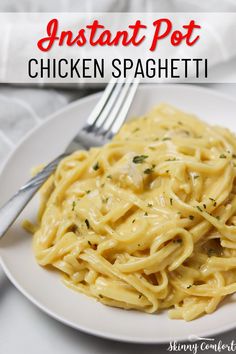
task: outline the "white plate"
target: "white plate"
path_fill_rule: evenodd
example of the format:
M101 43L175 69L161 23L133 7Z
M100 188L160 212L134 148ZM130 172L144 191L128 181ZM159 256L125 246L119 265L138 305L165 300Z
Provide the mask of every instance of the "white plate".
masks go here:
M193 335L204 337L220 333L236 327L236 305L232 297L227 299L216 312L188 323L177 320L169 320L166 312L151 315L135 311L128 311L107 307L86 296L69 289L62 284L58 274L47 270L37 265L32 252L31 237L22 230L19 222L24 218L35 218L38 203L37 196L28 206L20 218L0 242L0 259L4 270L11 281L27 298L44 311L53 317L73 327L91 334L118 340L143 343L161 343L175 340L184 340ZM97 94L80 100L72 104L54 115L25 139L13 153L6 164L0 177L0 194L2 203L27 180L31 167L48 161L60 153L85 120L101 95ZM143 114L155 105L163 101L174 105L182 109L196 114L207 122L224 125L236 131L236 102L220 94L198 87L182 85L147 85L139 88L130 113L131 116Z

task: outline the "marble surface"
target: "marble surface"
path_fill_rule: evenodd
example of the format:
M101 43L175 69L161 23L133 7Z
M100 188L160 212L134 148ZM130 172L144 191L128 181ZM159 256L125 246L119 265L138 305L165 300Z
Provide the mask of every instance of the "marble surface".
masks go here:
M98 338L85 334L70 328L56 321L43 313L28 301L8 280L0 267L0 354L50 354L54 353L61 354L82 354L105 353L120 354L136 352L138 354L145 353L149 354L154 353L166 353L169 345L146 345L148 346L114 342ZM89 93L87 92L37 89L12 88L0 86L0 163L1 165L18 142L32 129L41 123L48 115L72 101ZM227 85L207 85L217 90L223 92L231 96L236 98L236 85L229 84ZM229 343L236 338L236 330L225 333L217 338L225 343ZM206 352L209 353L214 353L213 349Z

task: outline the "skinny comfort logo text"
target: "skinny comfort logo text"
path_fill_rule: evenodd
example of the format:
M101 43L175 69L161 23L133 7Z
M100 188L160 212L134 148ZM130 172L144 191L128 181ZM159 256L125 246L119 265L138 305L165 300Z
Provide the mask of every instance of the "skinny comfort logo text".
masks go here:
M189 339L192 342L186 343L180 343L176 341L170 342L169 347L168 345L167 351L171 352L188 353L197 354L203 352L210 352L215 351L213 352L219 353L236 352L236 344L235 340L233 340L229 343L225 343L221 340L219 340L212 338L203 338L195 336L190 336Z

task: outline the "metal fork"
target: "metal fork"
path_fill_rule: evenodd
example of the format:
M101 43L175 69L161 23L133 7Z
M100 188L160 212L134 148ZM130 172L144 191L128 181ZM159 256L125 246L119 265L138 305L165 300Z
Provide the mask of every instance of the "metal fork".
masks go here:
M101 98L90 115L85 125L78 133L66 148L65 152L51 162L39 173L20 188L17 193L12 196L4 205L0 210L0 238L4 236L6 232L42 185L55 170L61 160L78 149L88 149L93 146L101 146L114 136L119 130L126 118L129 109L132 102L138 86L138 81L133 81L129 79L118 82L113 79L108 84Z

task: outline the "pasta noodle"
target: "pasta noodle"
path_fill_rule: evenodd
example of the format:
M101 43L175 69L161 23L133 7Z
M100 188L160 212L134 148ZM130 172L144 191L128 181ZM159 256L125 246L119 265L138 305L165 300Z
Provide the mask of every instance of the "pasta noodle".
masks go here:
M47 181L41 190L41 202L38 225L24 224L34 234L33 245L36 260L42 266L52 266L64 274L64 283L73 289L95 298L104 304L127 309L135 309L151 313L163 309L169 309L169 318L191 320L214 311L225 296L236 292L236 151L236 138L228 129L210 126L195 117L163 103L145 116L127 122L111 142L100 148L93 148L88 151L77 151L63 160L59 165L56 171Z

